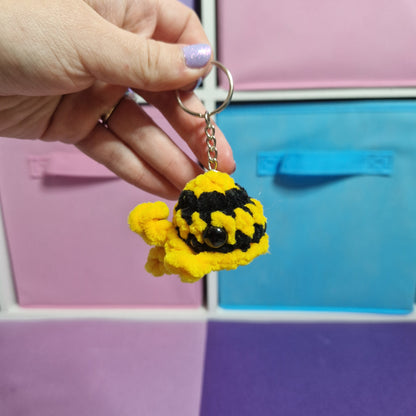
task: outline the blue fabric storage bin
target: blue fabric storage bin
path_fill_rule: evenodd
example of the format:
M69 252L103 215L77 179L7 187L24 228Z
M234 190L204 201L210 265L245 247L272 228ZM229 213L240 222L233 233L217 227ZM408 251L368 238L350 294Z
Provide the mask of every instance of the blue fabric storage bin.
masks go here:
M352 101L234 105L218 115L217 122L232 145L237 165L235 180L246 189L250 195L262 201L268 221L268 231L270 238L270 254L260 257L248 266L219 273L219 305L224 308L364 311L391 313L407 313L413 309L416 281L416 102L404 100L383 100L379 101Z

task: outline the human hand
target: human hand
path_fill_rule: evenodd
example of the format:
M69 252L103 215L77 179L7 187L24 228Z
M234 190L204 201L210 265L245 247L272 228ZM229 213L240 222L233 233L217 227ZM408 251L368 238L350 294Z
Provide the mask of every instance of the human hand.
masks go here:
M112 114L107 127L96 121L120 100L128 87L132 88L148 102L158 108L205 166L207 162L204 128L205 121L187 114L177 104L174 90L192 88L200 77L207 76L211 52L205 33L195 13L175 0L40 0L35 3L29 0L3 0L0 19L0 136L72 143L92 158L105 165L123 179L145 190L170 199L175 199L184 185L201 171L132 100L123 99ZM235 169L231 148L217 127L216 135L219 154L218 169L230 173ZM182 95L183 104L204 114L204 106L192 92ZM190 54L196 47L199 53Z

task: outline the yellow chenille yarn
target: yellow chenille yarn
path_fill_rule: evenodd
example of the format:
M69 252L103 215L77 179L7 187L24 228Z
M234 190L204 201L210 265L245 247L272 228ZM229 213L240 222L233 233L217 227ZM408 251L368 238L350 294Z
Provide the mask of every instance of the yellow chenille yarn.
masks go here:
M248 197L244 189L237 185L229 175L218 171L209 171L198 176L186 185L174 210L172 222L168 220L169 209L164 202L144 203L137 206L131 211L128 220L131 230L139 234L147 244L155 246L150 250L145 269L157 277L165 274L178 274L183 282L195 282L211 271L236 269L239 265L247 265L257 256L267 253L269 244L267 234L265 233L266 221L261 203L253 198ZM215 248L207 235L207 229L214 227L214 235L224 236L223 246ZM217 209L218 204L224 207L223 211Z

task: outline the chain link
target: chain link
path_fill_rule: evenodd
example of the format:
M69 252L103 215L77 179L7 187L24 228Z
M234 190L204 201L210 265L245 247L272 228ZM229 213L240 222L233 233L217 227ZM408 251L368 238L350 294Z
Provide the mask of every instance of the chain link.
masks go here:
M208 153L208 166L209 170L216 170L218 165L217 161L218 153L216 145L215 131L215 127L211 122L211 116L207 110L204 115L206 126L205 128L206 142L208 150L207 155Z
M210 62L224 72L228 79L229 83L229 87L227 96L224 102L214 110L210 112L201 113L193 111L184 105L180 97L180 90L175 91L177 101L182 109L189 114L201 118L205 119L206 126L205 128L206 142L208 149L208 170L216 170L218 165L217 159L218 155L216 144L215 132L215 128L211 121L211 117L226 108L230 102L234 91L234 87L232 75L228 69L218 61L212 61Z

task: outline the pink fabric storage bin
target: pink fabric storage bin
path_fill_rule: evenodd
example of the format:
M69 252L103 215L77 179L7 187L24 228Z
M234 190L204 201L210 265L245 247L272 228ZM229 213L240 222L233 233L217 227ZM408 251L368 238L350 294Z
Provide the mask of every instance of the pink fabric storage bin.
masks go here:
M416 85L416 56L414 49L416 38L416 2L407 0L322 0L316 1L294 0L259 1L251 0L229 0L217 2L218 28L218 57L231 71L234 77L236 89L245 90L270 89L298 89L364 87L400 87Z
M9 322L0 321L0 415L5 416L198 416L202 387L206 333L206 322L127 322L115 320L47 320L43 321Z
M21 306L70 306L199 307L202 303L202 283L184 284L175 276L154 277L145 272L144 266L149 248L138 236L130 231L127 222L128 213L136 204L160 199L130 185L118 178L103 166L88 158L72 146L61 144L0 138L0 196L18 301ZM152 110L151 115L160 122L171 137L178 137L157 112ZM168 203L170 207L174 206L174 201Z

